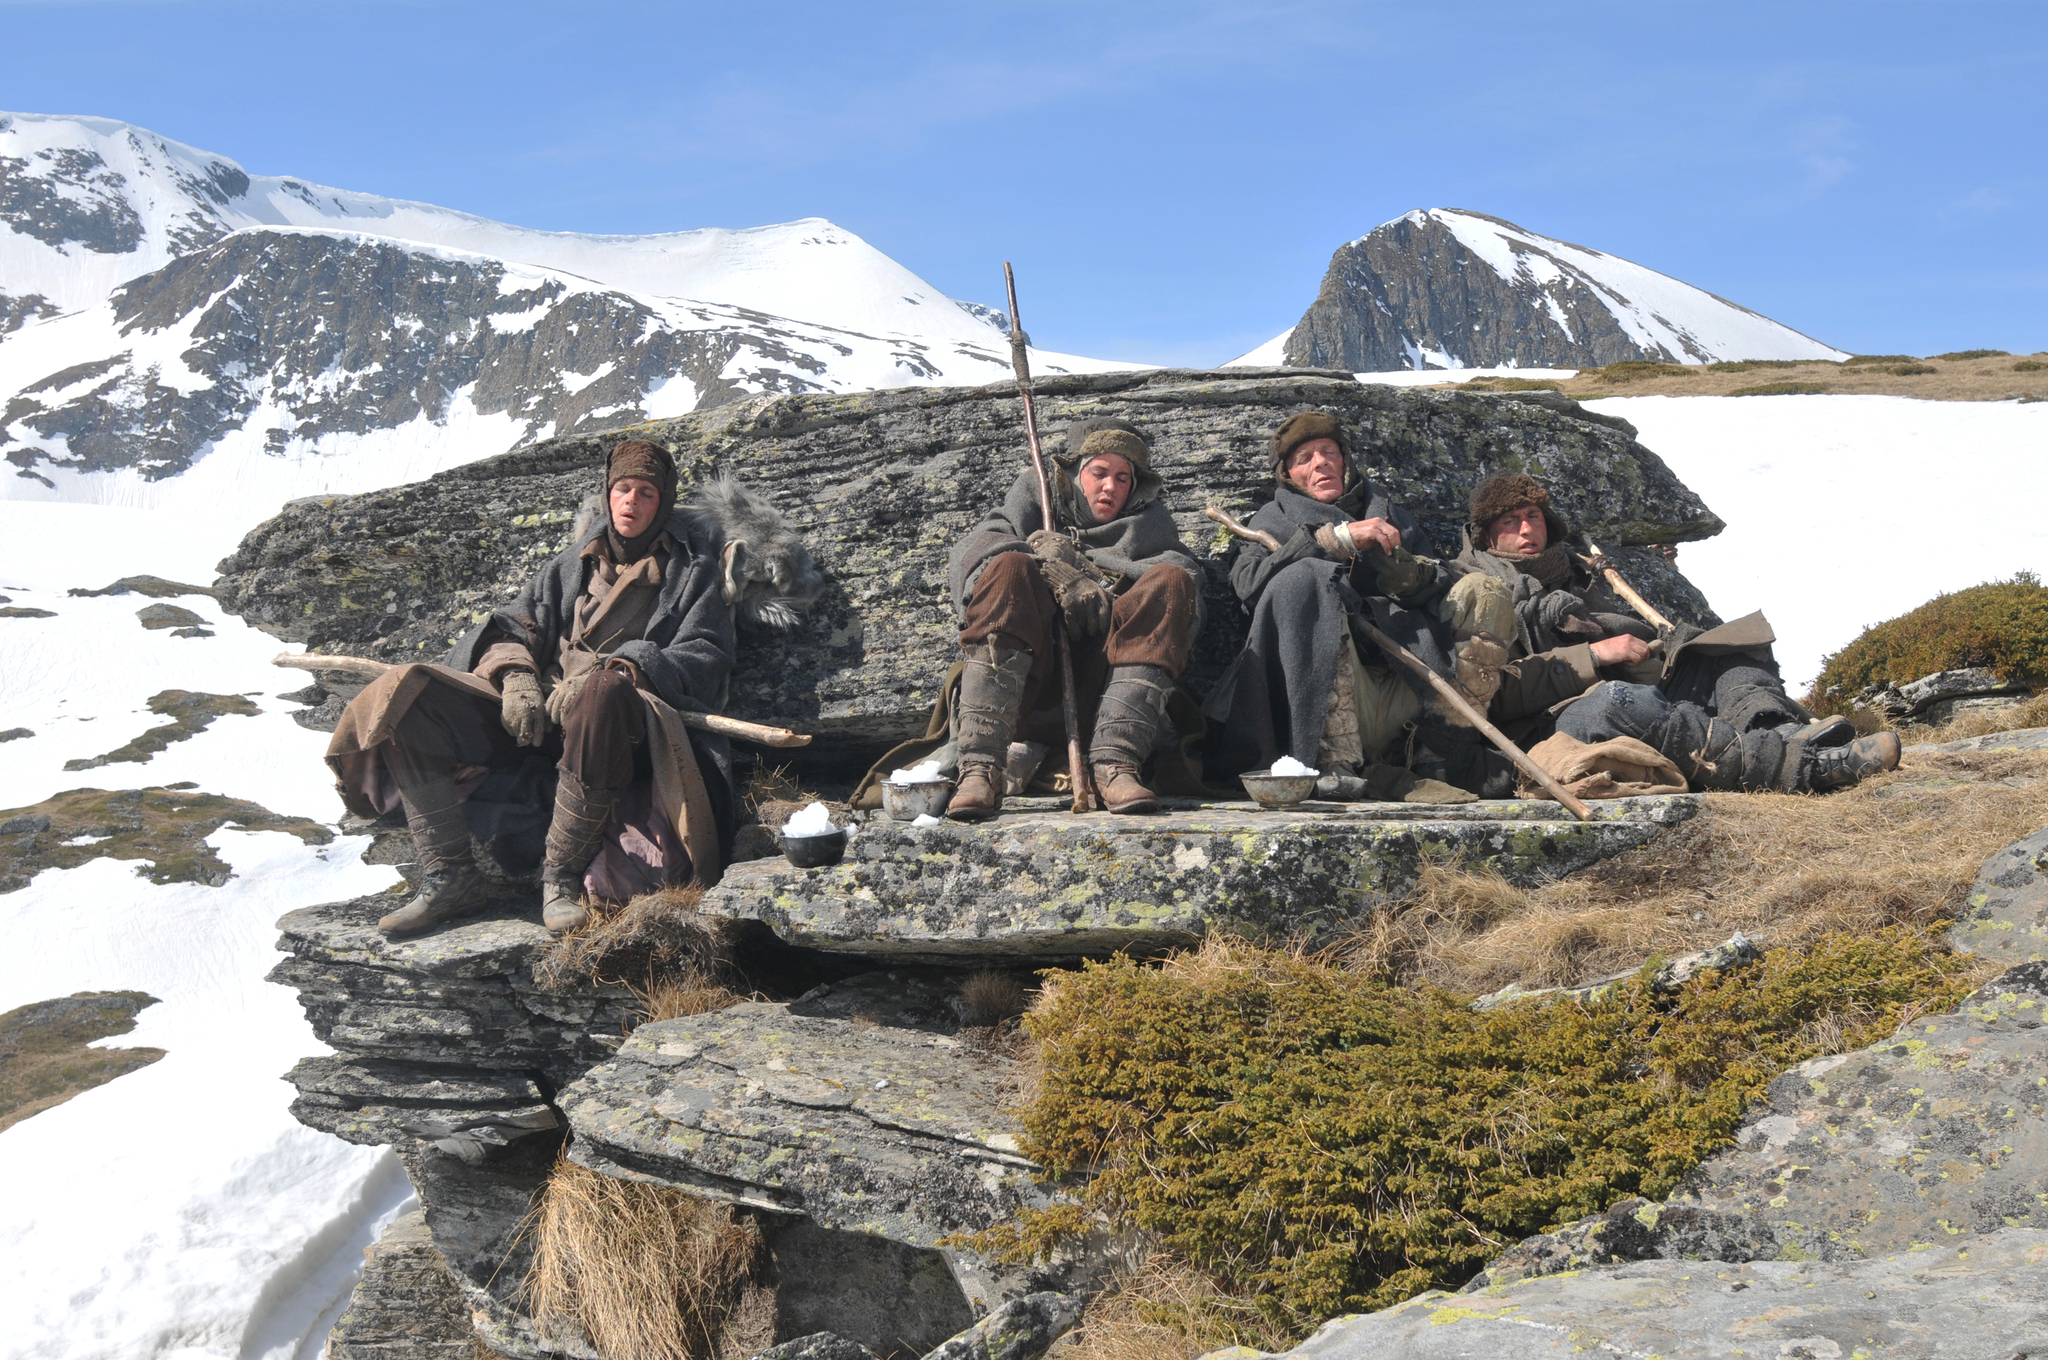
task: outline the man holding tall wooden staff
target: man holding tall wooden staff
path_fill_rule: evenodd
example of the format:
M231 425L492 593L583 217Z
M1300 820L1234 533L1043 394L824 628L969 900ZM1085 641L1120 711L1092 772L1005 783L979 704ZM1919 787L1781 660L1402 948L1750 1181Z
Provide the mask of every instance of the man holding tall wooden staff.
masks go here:
M1134 425L1100 418L1074 424L1052 462L1053 525L1043 522L1035 471L1022 471L1000 506L953 548L948 564L964 662L952 723L959 764L958 785L945 815L959 821L981 821L1000 811L1013 740L1041 751L1066 747L1055 629L1063 629L1072 653L1078 722L1094 781L1108 812L1129 814L1155 811L1159 804L1142 777L1176 680L1185 667L1201 620L1200 569L1164 505L1149 446Z

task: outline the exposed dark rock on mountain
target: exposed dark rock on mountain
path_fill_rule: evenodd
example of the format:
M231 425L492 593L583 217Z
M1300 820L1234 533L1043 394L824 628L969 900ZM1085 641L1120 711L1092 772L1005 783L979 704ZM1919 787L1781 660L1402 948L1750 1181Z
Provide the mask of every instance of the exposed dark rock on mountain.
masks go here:
M687 483L730 473L772 498L801 530L829 581L825 597L796 631L746 638L730 711L818 734L806 762L857 766L895 741L920 732L958 644L944 576L947 547L1002 497L1024 462L1021 410L1010 386L758 399L632 429L671 448ZM1415 391L1360 384L1347 373L1240 369L1109 374L1048 379L1040 387L1039 422L1053 440L1073 419L1122 415L1148 431L1182 537L1213 555L1205 593L1209 618L1185 686L1201 696L1243 641L1243 615L1224 578L1234 543L1200 515L1212 503L1244 513L1267 495L1269 432L1291 411L1321 405L1341 414L1375 476L1420 517L1439 552L1455 554L1470 485L1499 469L1529 469L1546 478L1565 514L1595 531L1640 589L1672 617L1712 621L1705 600L1661 557L1629 546L1709 537L1723 525L1623 423L1548 393L1509 396ZM435 657L483 611L496 606L561 545L614 433L554 438L411 485L359 496L300 500L251 533L223 566L217 592L225 608L279 636L321 650L399 660Z
M1499 218L1453 209L1409 213L1336 250L1316 299L1284 343L1287 364L1363 371L1490 366L1587 367L1628 360L1691 362L1749 358L1840 358L1844 355L1742 307L1624 260L1535 234Z
M118 288L108 304L119 337L106 357L55 372L14 396L0 416L0 452L25 472L51 460L47 445L62 449L61 465L81 472L133 467L153 479L181 474L217 440L256 421L271 453L292 441L393 430L417 419L445 420L458 394L479 414L508 416L528 438L643 419L656 392L666 410L708 408L749 393L823 391L824 355L882 349L914 380L938 373L915 341L890 342L724 306L644 299L553 272L347 233L252 229L228 236ZM174 355L146 342L165 335L180 347Z

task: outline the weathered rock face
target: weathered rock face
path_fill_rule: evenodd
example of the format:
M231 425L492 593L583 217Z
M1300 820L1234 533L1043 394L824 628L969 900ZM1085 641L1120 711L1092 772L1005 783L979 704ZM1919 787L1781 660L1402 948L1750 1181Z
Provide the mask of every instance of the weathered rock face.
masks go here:
M806 761L855 765L922 728L958 644L945 578L946 550L1002 497L1024 463L1021 412L1008 385L973 389L902 389L851 396L767 398L632 428L673 450L687 484L729 472L767 494L799 525L831 584L819 607L791 634L750 637L743 643L729 711L817 733ZM1128 417L1149 433L1182 537L1212 554L1205 593L1209 621L1184 684L1199 697L1241 645L1245 621L1224 577L1233 544L1200 514L1211 503L1244 512L1266 495L1269 432L1290 412L1317 405L1339 413L1376 478L1421 518L1439 552L1455 553L1470 486L1502 468L1527 469L1548 480L1565 514L1596 532L1651 601L1675 617L1712 622L1705 600L1662 558L1627 546L1705 538L1722 524L1625 425L1547 393L1500 396L1414 391L1359 384L1347 373L1278 370L1128 373L1050 379L1040 385L1039 423L1055 441L1068 423L1090 416ZM223 606L278 636L324 650L411 661L436 655L561 547L613 434L555 438L407 486L360 496L299 501L253 532L220 569Z
M646 1178L777 1215L801 1214L820 1227L944 1252L973 1314L1034 1292L1086 1284L1104 1263L1082 1259L1029 1268L1006 1267L946 1243L954 1235L988 1229L1053 1200L1034 1179L1038 1167L1017 1152L1020 1130L1010 1109L1018 1094L1012 1060L984 1036L962 1032L950 988L927 977L871 973L816 989L796 1003L743 1003L712 1014L643 1025L612 1059L561 1092L560 1103L573 1129L572 1159L597 1170Z
M1842 359L1846 355L1735 304L1625 260L1536 234L1499 218L1465 210L1443 209L1408 213L1335 251L1316 299L1283 344L1286 363L1358 371L1496 366L1580 368L1631 360L1691 363L1741 359Z
M331 1334L326 1353L328 1360L475 1360L475 1343L466 1300L433 1242L422 1209L399 1216L367 1253L362 1278Z
M902 364L904 380L928 380L939 375L916 342L896 343L718 304L644 298L562 274L354 233L250 230L229 235L124 284L111 296L106 355L50 374L6 400L0 452L28 477L47 464L85 472L132 468L151 479L178 475L222 437L262 418L277 422L262 433L272 453L298 442L384 431L418 420L444 422L458 393L477 414L508 416L528 436L632 422L655 410L711 407L751 393L828 390L826 361L860 347ZM134 332L189 336L176 374L133 357ZM38 298L0 299L0 332L34 318Z
M1779 1357L1789 1360L2020 1356L2048 1353L2048 1271L2048 1232L2005 1228L1992 1235L1869 1261L1726 1263L1661 1259L1563 1277L1551 1276L1459 1295L1433 1291L1376 1314L1336 1319L1288 1355L1296 1360L1465 1360L1469 1357L1559 1357L1591 1353L1676 1360L1718 1360L1732 1356ZM1216 1351L1203 1360L1249 1360L1255 1351Z
M700 904L705 915L763 922L789 944L895 962L1045 964L1114 952L1159 953L1219 930L1278 942L1334 938L1410 887L1424 854L1454 853L1526 885L1566 874L1650 840L1663 826L1692 816L1698 799L1682 796L1600 802L1590 823L1565 820L1554 802L1489 802L1425 809L1398 804L1320 805L1325 811L1265 812L1248 803L1210 805L1142 819L1114 819L1050 811L1022 812L973 827L950 822L927 829L873 818L857 830L841 865L796 870L779 858L736 864Z

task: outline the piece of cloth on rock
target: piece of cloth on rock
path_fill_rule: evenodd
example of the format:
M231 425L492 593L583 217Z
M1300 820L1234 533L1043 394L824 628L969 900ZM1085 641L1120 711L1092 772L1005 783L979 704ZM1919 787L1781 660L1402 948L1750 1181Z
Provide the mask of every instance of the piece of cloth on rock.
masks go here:
M1573 795L1585 800L1686 792L1688 784L1675 763L1636 737L1616 736L1590 745L1560 730L1527 752L1530 759ZM1518 790L1522 797L1550 798L1555 796L1525 775Z

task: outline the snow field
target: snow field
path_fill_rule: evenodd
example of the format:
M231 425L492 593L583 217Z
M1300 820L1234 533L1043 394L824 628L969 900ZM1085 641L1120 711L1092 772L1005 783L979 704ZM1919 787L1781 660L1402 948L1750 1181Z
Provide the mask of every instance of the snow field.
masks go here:
M384 889L396 872L359 861L368 838L341 838L317 848L281 832L248 832L229 825L208 839L235 875L224 887L152 884L110 858L40 874L26 889L0 896L0 1011L82 990L144 990L162 1001L105 1046L159 1046L167 1057L0 1132L0 1315L7 1317L0 1356L60 1359L316 1356L360 1268L361 1253L411 1192L390 1152L353 1147L296 1123L283 1075L299 1058L322 1052L290 991L261 980L276 960L274 920L288 910ZM65 789L158 786L183 780L281 812L332 822L341 812L320 756L326 738L296 726L274 693L303 686L310 677L267 665L280 646L198 596L173 601L206 617L218 637L187 640L143 629L134 616L146 597L70 598L63 590L144 572L204 584L249 520L205 513L195 497L173 512L55 503L0 502L0 595L57 613L53 619L0 619L0 727L29 726L36 736L0 744L0 801L18 808ZM145 710L147 697L168 688L251 694L263 715L227 718L146 762L65 773L63 760L102 753L167 720Z
M1937 402L1885 396L1808 395L1768 397L1635 397L1600 399L1591 409L1631 421L1641 439L1729 525L1713 539L1683 545L1677 563L1725 619L1763 608L1779 636L1775 651L1789 688L1802 694L1821 669L1824 655L1841 649L1868 626L1908 611L1938 595L2048 565L2048 403Z

